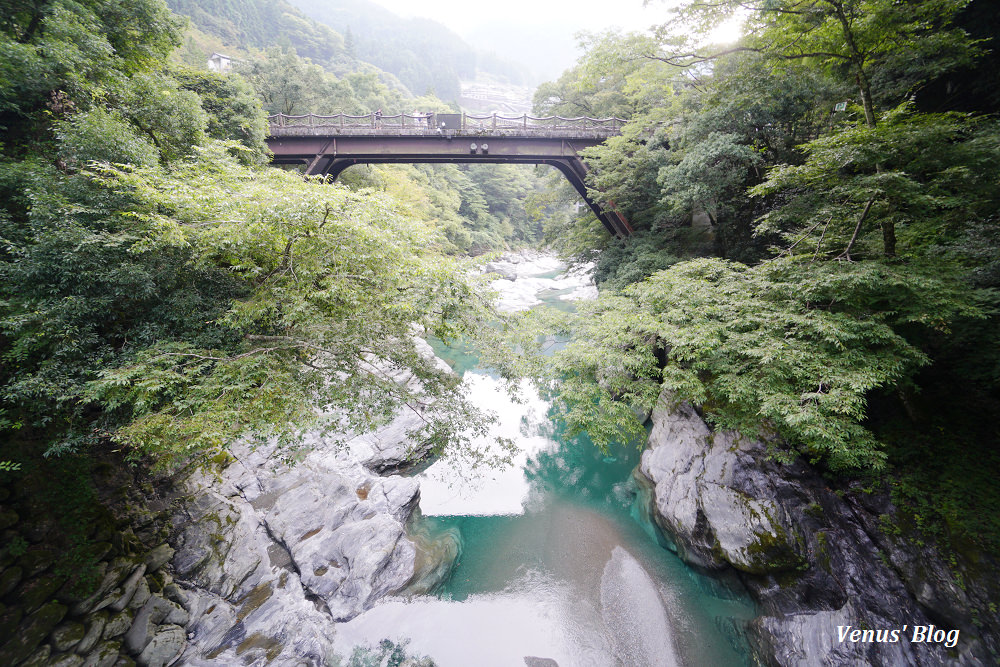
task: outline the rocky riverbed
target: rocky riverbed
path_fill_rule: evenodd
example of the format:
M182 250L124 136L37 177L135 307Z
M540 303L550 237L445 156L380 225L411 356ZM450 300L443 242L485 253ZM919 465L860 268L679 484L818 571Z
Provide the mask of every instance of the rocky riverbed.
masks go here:
M173 566L185 608L189 611L188 642L181 657L182 664L325 664L333 658L334 623L349 620L389 594L430 590L446 576L458 552L458 542L446 535L434 540L410 538L407 528L419 500L419 485L414 479L393 474L419 461L427 452L411 444L406 434L420 417L406 412L387 426L364 436L306 436L295 450L269 445L233 444L224 460L214 467L196 467L190 474L170 479L173 500L183 510L175 515L172 543L176 549ZM419 341L426 355L433 355L428 345Z

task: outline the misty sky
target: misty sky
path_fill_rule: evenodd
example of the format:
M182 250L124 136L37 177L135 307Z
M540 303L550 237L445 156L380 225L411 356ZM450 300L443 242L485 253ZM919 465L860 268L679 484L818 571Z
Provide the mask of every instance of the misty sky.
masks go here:
M642 0L372 0L402 16L421 16L439 21L464 36L477 28L498 21L506 22L515 19L524 25L551 25L566 23L568 35L581 29L594 30L615 26L627 29L644 29L653 24L665 22L666 4L660 1L654 2L647 8L643 7Z
M556 79L562 71L573 66L581 55L576 34L581 31L599 32L612 27L637 31L668 22L670 18L669 9L683 0L652 0L647 8L641 0L371 0L400 16L429 18L446 25L482 53L492 52L509 61L519 63L530 71L535 82ZM710 37L712 42L727 42L735 39L739 31L739 20L717 29Z

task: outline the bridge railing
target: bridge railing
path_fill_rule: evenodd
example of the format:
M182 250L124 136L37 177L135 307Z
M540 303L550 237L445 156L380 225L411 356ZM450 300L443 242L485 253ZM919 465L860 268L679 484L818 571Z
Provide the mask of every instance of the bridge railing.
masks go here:
M528 115L512 116L493 113L488 115L420 113L412 114L386 114L372 113L360 115L343 114L323 115L318 114L292 115L278 113L268 117L272 135L320 132L329 132L389 134L436 134L446 131L455 131L473 133L559 134L564 133L581 133L610 135L618 133L626 121L620 118L563 117L559 116L536 117Z

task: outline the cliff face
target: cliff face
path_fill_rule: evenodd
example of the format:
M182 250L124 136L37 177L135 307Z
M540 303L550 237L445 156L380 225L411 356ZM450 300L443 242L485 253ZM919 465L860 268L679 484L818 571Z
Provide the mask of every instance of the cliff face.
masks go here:
M943 561L929 547L916 554L913 546L885 534L879 522L895 521L895 510L887 498L853 489L836 493L816 471L800 460L786 466L768 459L765 445L726 431L713 432L690 404L675 402L664 392L653 413L653 428L637 476L653 485L653 515L680 556L689 563L709 571L735 571L763 610L749 629L750 641L767 663L785 665L829 665L852 664L893 665L993 664L1000 644L985 628L995 627L996 611L990 611L991 591L963 589ZM921 641L921 626L925 635L941 641Z

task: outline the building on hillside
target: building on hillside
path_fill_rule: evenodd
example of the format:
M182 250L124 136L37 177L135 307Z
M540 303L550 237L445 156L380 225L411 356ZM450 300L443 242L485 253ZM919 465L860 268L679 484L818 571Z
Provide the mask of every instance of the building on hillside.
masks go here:
M230 71L232 67L232 59L228 56L218 53L213 53L208 60L207 65L209 69L216 72L225 73Z
M532 98L534 90L530 88L495 82L484 82L474 81L461 83L461 93L458 101L460 106L472 113L496 113L511 115L519 115L532 112Z

